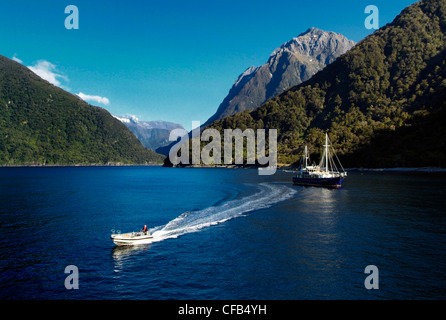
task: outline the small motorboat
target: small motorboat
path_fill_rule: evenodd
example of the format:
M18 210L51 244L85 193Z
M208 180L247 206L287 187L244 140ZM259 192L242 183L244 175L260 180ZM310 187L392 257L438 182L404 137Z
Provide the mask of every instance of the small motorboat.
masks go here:
M147 240L153 239L153 237L150 233L149 231L132 232L126 233L114 233L114 230L112 230L111 238L116 245L119 246L130 245L134 245L148 243L150 242Z

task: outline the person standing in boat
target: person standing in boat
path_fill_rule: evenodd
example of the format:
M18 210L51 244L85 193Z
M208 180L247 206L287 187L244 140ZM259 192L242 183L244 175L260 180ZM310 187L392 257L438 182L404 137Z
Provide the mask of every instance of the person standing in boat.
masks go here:
M148 229L146 225L144 225L144 229L143 227L142 232L144 232L144 234L147 234Z

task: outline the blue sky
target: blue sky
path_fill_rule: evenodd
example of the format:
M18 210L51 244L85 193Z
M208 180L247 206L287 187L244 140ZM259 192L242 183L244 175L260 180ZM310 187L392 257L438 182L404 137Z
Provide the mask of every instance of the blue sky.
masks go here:
M89 103L106 108L111 113L119 116L134 115L141 120L162 120L180 123L189 130L193 120L204 122L215 112L239 74L252 65L256 66L264 64L274 49L311 27L338 32L355 41L359 41L373 31L365 28L364 21L367 16L363 11L367 5L376 5L379 9L380 27L389 22L415 0L374 0L322 1L280 0L273 1L253 0L148 0L141 1L63 0L18 0L10 1L0 0L0 54L16 60L38 72L42 72L58 85L68 91L77 94L82 93ZM64 23L67 16L64 11L67 5L75 5L79 10L79 30L66 30Z

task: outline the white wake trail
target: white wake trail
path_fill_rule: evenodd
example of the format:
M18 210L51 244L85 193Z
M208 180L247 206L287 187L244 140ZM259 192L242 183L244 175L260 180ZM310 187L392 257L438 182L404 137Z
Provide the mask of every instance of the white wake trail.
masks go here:
M220 205L206 208L202 210L186 212L166 224L166 225L153 228L150 230L153 236L150 242L156 242L171 238L176 238L181 235L188 233L196 232L204 228L221 223L233 218L238 217L248 212L270 207L272 205L290 198L297 191L284 185L267 183L262 183L258 185L259 191L249 196L244 197L240 199L231 200Z

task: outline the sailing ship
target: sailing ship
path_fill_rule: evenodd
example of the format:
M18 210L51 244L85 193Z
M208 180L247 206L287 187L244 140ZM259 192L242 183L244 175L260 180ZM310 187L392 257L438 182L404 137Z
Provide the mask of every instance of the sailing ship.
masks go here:
M338 188L342 187L343 182L347 175L347 173L342 166L332 146L327 134L326 132L324 150L323 155L320 161L319 165L310 165L308 164L310 160L308 153L307 146L305 146L303 161L295 177L293 177L293 185L326 187L333 188ZM339 169L333 156L333 154L336 159L339 166Z

